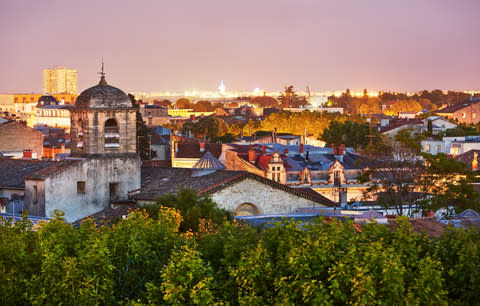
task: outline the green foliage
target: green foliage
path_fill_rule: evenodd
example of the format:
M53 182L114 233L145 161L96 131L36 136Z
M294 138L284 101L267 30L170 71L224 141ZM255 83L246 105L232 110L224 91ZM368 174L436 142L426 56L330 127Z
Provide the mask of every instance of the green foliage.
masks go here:
M39 248L39 243L38 234L32 230L33 226L25 217L19 222L15 223L15 225L3 218L0 219L0 305L15 305L28 304L28 298L25 294L30 286L30 278L41 273L41 256Z
M380 137L377 130L371 127L366 123L362 124L348 120L344 122L334 121L330 122L329 127L323 130L322 139L327 143L327 147L332 145L337 146L343 144L348 147L352 147L356 148L361 147L366 147L371 141L374 145L380 141Z
M113 272L114 289L116 300L129 299L145 298L145 287L146 283L161 284L161 276L159 271L168 261L170 254L174 247L180 244L182 240L177 234L180 218L174 210L159 209L155 218L151 218L144 212L132 212L127 218L111 228L105 228L106 242L110 251L110 259L115 265Z
M472 227L467 230L451 228L448 228L436 245L436 254L442 265L442 272L446 283L445 288L447 290L449 298L453 301L462 301L462 304L470 305L478 304L480 296L480 230Z
M168 305L210 305L214 304L214 297L212 292L213 282L212 269L201 257L199 252L194 248L185 245L179 250L173 252L169 261L162 273L162 278L165 280L159 288L152 283L147 284L147 288L149 301L159 304L163 302L161 296Z
M350 221L333 220L320 218L304 224L284 220L264 229L257 229L235 223L226 223L217 230L195 237L177 232L182 218L176 210L164 207L155 210L156 215L153 219L144 211L133 212L126 218L111 227L98 227L91 221L87 221L77 229L64 222L61 215L34 230L31 224L25 219L13 225L3 219L0 224L0 302L4 305L40 304L101 305L123 304L214 305L342 305L346 304L379 305L418 305L477 304L480 294L480 231L472 228L467 230L448 228L439 239L429 237L422 233L415 233L407 218L397 218L394 228L379 224L355 224Z
M313 112L306 111L299 113L294 113L286 111L276 113L272 114L260 122L258 121L251 121L243 127L243 135L251 135L257 131L272 131L276 128L278 133L288 133L296 135L303 135L305 130L308 134L312 134L318 138L322 132L332 121L339 121L343 122L347 119L358 122L363 122L363 119L359 117L348 117L339 113Z
M160 197L155 204L145 206L148 213L155 218L162 207L170 207L178 210L182 216L183 220L180 225L180 231L183 232L190 230L197 233L202 220L211 220L216 226L220 225L227 220L231 218L230 214L225 210L217 208L216 204L208 197L200 197L195 190L183 188L181 188L176 195L170 194Z
M210 117L204 117L200 118L198 122L188 122L183 125L183 132L191 131L195 137L200 138L207 137L211 142L215 142L221 137L225 136L228 132L229 128L227 124L221 119L216 117L208 116Z
M113 267L109 251L104 238L98 234L94 224L90 222L85 223L78 229L74 229L71 225L64 222L61 216L57 215L55 219L43 225L38 232L40 242L39 249L42 257L41 266L41 273L33 276L29 283L29 302L36 304L61 304L67 302L72 305L78 305L107 304L113 302Z

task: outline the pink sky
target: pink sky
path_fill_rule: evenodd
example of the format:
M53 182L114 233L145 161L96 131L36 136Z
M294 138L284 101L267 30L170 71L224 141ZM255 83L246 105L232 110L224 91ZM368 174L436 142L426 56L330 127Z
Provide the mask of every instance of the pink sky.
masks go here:
M307 84L312 91L337 90L346 88L409 91L427 89L480 90L480 0L404 0L400 1L378 0L244 0L240 1L220 0L94 0L73 1L69 0L1 0L0 5L0 92L42 92L42 69L57 65L78 69L79 92L97 83L101 60L103 55L108 82L127 91L183 91L189 89L215 90L222 79L229 90L250 90L256 87L267 90L281 90L285 84L292 84L302 91Z

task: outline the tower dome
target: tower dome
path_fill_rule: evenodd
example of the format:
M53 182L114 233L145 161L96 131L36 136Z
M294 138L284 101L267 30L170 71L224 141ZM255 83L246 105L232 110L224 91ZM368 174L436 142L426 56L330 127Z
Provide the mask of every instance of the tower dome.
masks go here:
M47 94L44 95L39 98L36 108L37 107L39 107L51 105L59 105L59 103L56 99L56 98L51 95Z
M115 87L108 85L103 75L98 85L92 87L87 89L80 94L77 98L75 104L75 108L92 109L107 109L132 108L132 102L124 91Z
M99 84L83 91L77 98L75 105L71 110L71 157L78 157L91 156L98 155L107 156L131 154L136 156L136 110L133 106L131 101L124 91L123 91L106 83L102 68L102 76Z

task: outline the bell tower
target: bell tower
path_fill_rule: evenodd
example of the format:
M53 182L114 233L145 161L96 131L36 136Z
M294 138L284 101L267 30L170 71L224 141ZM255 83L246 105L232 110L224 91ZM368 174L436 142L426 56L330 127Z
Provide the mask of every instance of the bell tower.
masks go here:
M99 84L82 92L78 97L76 101L75 106L71 111L71 157L82 157L104 155L112 156L121 155L136 155L136 111L127 95L121 90L107 84L102 66L101 78Z

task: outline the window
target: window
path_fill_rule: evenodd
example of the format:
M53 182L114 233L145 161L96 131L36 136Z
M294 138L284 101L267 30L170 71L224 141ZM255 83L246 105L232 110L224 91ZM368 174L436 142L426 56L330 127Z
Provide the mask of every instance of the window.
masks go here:
M466 118L466 113L462 113L462 118Z
M430 152L430 144L426 143L428 144L425 144L425 150L426 152Z
M436 145L436 151L439 152L441 151L441 145Z
M105 148L112 149L116 149L120 147L119 142L120 135L119 132L119 128L115 119L108 119L105 123L104 138L105 144Z
M334 170L334 185L336 186L340 186L341 184L341 170Z
M37 187L35 184L33 187L33 203L36 204L38 203L38 192Z
M280 176L281 172L280 168L281 170L280 166L273 166L271 167L272 173L272 180L277 182L280 181Z
M78 181L77 184L77 193L82 194L86 193L86 185L85 181Z
M476 118L476 114L477 113L473 112L472 117L474 120Z

